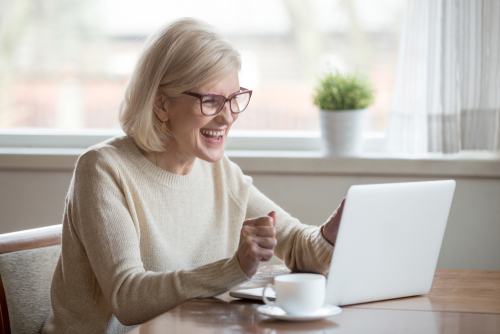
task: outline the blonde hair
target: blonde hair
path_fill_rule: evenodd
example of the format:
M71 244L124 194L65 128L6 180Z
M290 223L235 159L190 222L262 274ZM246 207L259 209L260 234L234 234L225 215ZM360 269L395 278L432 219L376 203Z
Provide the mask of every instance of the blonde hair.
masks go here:
M122 130L128 135L132 135L138 146L147 152L160 151L164 149L165 141L172 136L168 131L165 135L161 130L161 123L154 112L153 106L158 88L169 98L179 97L183 92L195 90L199 87L211 81L230 74L234 71L239 71L241 66L241 56L227 41L223 40L213 27L202 21L189 18L184 18L171 23L150 36L138 61L126 89L120 108L119 120Z

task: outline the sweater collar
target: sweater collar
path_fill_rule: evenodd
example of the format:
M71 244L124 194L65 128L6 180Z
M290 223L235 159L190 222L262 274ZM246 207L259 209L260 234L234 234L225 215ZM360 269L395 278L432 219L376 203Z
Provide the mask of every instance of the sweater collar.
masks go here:
M158 182L175 189L187 189L192 187L196 184L196 180L199 178L200 172L199 159L196 159L192 169L190 173L186 175L178 175L165 170L157 166L147 159L140 151L136 145L132 136L126 136L124 139L125 149L132 160L139 169L142 172Z

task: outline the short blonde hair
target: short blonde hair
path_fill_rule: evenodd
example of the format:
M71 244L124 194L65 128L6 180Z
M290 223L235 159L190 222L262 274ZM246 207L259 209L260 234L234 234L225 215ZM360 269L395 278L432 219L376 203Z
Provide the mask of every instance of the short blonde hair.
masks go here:
M172 136L168 133L164 134L161 130L161 124L153 110L156 92L159 88L168 98L174 98L180 96L183 92L195 90L199 87L211 81L228 75L235 71L239 72L241 65L241 58L239 53L226 41L221 37L213 27L202 21L189 18L184 18L171 23L150 36L138 61L126 89L120 108L119 120L122 130L128 135L132 135L138 146L147 152L160 151L164 149L165 141Z

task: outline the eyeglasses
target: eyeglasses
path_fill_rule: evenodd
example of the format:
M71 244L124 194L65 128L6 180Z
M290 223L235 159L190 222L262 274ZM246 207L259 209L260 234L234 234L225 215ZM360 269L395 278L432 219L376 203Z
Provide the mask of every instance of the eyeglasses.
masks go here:
M244 111L247 107L249 103L252 93L252 91L242 87L240 87L240 91L230 95L227 99L224 95L214 94L200 94L192 92L187 91L182 94L193 96L198 98L200 102L200 108L202 113L207 116L212 116L218 114L223 108L226 102L230 101L230 109L232 113L240 113Z

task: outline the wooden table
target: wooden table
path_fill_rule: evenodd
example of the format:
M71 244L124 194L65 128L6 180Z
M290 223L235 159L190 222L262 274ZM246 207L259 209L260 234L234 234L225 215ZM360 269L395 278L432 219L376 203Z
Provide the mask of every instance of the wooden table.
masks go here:
M431 291L423 296L368 303L342 307L342 313L320 321L296 323L279 321L260 315L255 309L263 303L242 300L233 298L227 293L215 298L188 301L129 332L145 334L154 333L261 333L265 334L292 333L406 333L500 333L500 271L451 270L437 269L435 275ZM260 287L272 282L274 276L289 272L287 268L279 265L261 268L253 280L239 288L249 288Z

